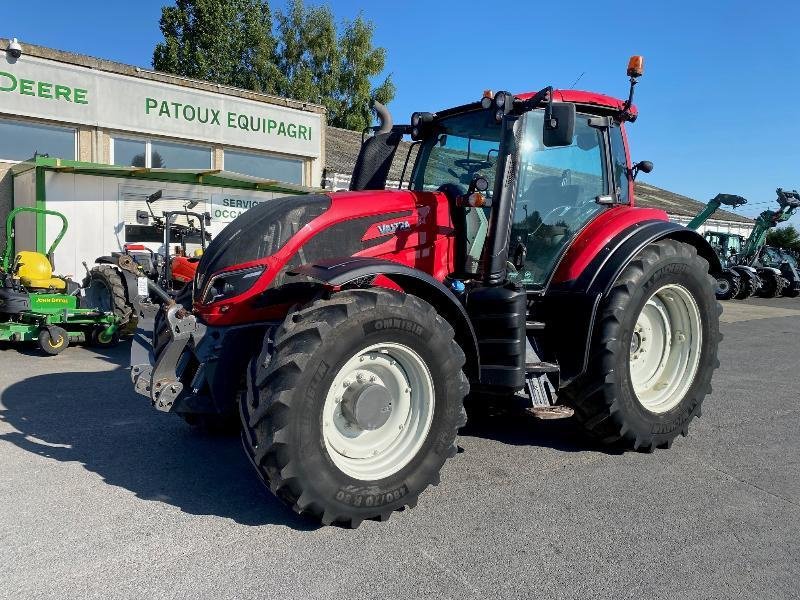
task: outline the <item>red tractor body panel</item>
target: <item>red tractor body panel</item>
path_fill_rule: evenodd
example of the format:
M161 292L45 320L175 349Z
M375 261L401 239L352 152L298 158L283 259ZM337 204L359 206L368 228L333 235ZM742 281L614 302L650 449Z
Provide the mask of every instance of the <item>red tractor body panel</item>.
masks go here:
M276 278L285 272L287 265L301 264L304 260L297 261L299 253L312 238L319 235L332 235L337 226L353 225L352 235L357 235L360 249L355 253L345 250L345 242L351 243L355 240L342 240L342 251L339 256L353 256L382 258L424 271L440 281L453 270L454 232L449 214L448 200L443 193L400 190L340 192L330 193L331 205L328 210L302 228L274 255L234 266L221 271L233 271L259 265L267 267L256 283L245 293L208 306L195 302L195 310L208 324L216 326L230 325L282 317L287 307L282 304L254 307L251 300L272 286ZM338 255L302 257L311 261ZM387 287L396 287L387 281Z

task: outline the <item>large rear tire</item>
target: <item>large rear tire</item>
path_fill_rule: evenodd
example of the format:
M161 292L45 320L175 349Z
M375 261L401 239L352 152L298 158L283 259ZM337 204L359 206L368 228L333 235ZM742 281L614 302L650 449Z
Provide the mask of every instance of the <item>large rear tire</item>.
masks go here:
M323 523L356 527L365 519L388 519L393 511L416 505L418 496L430 485L437 485L444 460L456 454L455 435L467 420L462 401L470 388L462 369L465 359L449 324L430 305L417 297L383 289L346 290L290 314L272 336L267 335L261 354L250 362L247 394L241 408L243 446L261 478L277 496L296 511Z
M135 333L138 322L138 317L127 294L126 287L120 274L114 266L106 264L101 264L92 268L82 284L85 290L85 298L84 302L87 307L106 312L111 312L121 320L122 324L118 331L122 335L129 335Z
M708 273L708 264L690 245L667 239L650 244L623 270L601 307L593 337L592 355L588 372L563 391L568 402L575 410L576 418L593 437L607 444L618 444L638 450L647 451L670 446L679 433L686 435L691 421L700 415L703 399L710 393L713 370L718 366L717 349L720 340L719 325L720 306L714 296L714 280Z

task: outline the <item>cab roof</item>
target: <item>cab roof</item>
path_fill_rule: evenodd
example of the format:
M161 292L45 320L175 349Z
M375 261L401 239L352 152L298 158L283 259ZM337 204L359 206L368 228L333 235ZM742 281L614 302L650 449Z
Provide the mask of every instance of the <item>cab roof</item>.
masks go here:
M562 90L556 89L553 93L555 100L583 105L597 106L606 108L617 111L624 108L625 101L623 100L599 93L579 90ZM523 101L533 96L538 92L527 92L516 95ZM627 111L634 116L639 115L636 106L632 105Z

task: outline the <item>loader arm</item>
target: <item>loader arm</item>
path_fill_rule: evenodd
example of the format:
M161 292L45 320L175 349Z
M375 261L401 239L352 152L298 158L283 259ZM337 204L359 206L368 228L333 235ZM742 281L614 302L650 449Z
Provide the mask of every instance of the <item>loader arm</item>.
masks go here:
M687 224L687 228L695 230L703 224L723 205L729 206L735 208L747 203L746 199L740 196L729 194L718 194L716 197L709 201L704 209L699 213Z

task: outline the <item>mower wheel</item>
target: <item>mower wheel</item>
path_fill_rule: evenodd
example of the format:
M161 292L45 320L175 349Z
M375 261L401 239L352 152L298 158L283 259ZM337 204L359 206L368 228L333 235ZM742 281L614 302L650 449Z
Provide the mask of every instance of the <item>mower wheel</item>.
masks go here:
M716 283L715 295L718 300L729 300L737 296L740 291L740 278L729 271L724 271L715 275Z
M756 292L757 287L755 282L757 281L755 276L751 277L740 277L740 289L738 293L733 297L736 299L742 300L753 296Z
M92 330L90 336L90 345L102 348L109 348L117 346L120 341L120 335L119 331L115 331L111 336L104 336L105 327L99 327Z
M794 298L800 296L800 289L790 288L788 285L784 290L783 295L787 297Z
M125 284L120 273L114 266L107 264L100 264L92 268L82 284L85 289L85 300L87 306L104 312L111 312L122 320L123 325L120 330L121 336L135 333L138 322L138 318L127 295Z
M698 256L693 246L669 238L648 245L624 268L599 309L588 372L564 390L568 402L575 410L575 417L593 437L606 444L616 444L644 451L670 447L677 434L687 435L690 422L700 415L702 401L711 391L711 380L714 369L718 367L717 350L720 339L719 316L722 310L714 295L714 279L708 273L708 262Z
M765 298L775 298L781 296L785 285L785 279L780 275L767 271L760 275L763 283L761 288L758 292L758 296Z
M241 407L243 445L258 474L274 494L294 510L324 524L356 527L365 519L387 520L394 511L415 506L419 495L430 485L437 485L445 459L456 455L456 431L466 423L463 401L470 387L462 370L466 357L454 338L454 330L429 304L418 297L387 289L347 289L289 314L275 332L266 336L260 354L252 359L248 368L248 390Z
M47 354L52 356L62 353L69 345L69 335L67 331L60 327L56 326L52 326L48 328L44 328L39 332L38 341L40 348Z

